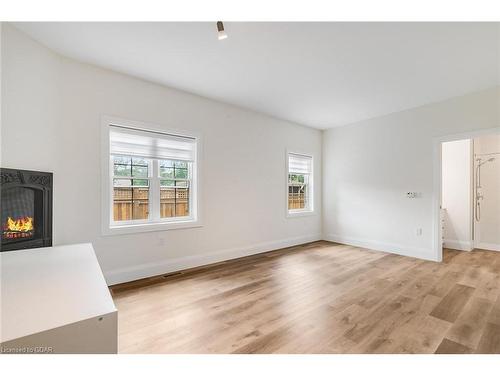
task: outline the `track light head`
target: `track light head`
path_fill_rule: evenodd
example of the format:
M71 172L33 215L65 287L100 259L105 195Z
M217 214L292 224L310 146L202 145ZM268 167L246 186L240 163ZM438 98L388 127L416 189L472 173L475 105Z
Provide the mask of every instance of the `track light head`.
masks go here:
M217 23L217 27L218 33L217 32L218 38L218 40L222 40L227 38L228 37L224 29L224 26L222 21L218 21Z

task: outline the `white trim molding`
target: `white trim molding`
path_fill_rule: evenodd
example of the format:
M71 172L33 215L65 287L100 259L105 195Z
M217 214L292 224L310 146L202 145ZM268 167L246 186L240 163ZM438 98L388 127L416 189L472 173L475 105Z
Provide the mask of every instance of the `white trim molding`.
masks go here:
M297 237L274 241L264 242L251 246L224 250L204 255L195 255L170 259L160 262L146 263L135 266L127 267L114 270L103 270L108 285L114 285L143 278L150 277L207 265L215 263L257 254L288 247L295 246L311 242L322 240L322 234L317 234Z
M446 239L444 239L443 246L445 248L457 250L467 251L471 251L474 247L471 241L461 241Z
M475 247L475 248L484 250L499 251L500 251L500 244L486 243L479 242Z
M399 244L387 243L374 240L356 238L348 237L336 234L328 234L324 236L324 240L347 245L365 248L368 249L406 256L416 258L433 261L442 261L431 248L418 248Z

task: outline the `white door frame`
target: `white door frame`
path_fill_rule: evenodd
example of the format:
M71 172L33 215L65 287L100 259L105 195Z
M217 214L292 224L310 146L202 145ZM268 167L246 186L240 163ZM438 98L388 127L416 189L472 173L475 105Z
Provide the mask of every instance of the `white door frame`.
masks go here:
M433 250L436 261L442 262L442 231L441 226L440 211L442 199L442 143L452 141L476 138L482 136L494 134L500 134L500 127L492 128L475 131L461 133L434 138L433 143L433 170L434 174L433 183Z

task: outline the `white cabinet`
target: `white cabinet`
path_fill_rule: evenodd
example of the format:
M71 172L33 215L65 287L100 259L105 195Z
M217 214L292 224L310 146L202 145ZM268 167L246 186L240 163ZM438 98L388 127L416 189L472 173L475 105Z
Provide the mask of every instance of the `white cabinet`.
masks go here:
M103 353L117 353L117 312L91 244L71 245L6 252L0 253L1 311L0 341L3 352Z

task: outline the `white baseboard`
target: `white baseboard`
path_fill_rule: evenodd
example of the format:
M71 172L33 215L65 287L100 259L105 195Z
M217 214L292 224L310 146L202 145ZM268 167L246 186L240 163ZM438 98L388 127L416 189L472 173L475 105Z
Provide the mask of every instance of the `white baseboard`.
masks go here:
M179 258L169 259L161 262L147 263L134 266L104 272L105 277L108 285L112 285L144 278L178 271L228 260L256 254L311 242L321 240L322 234L315 234L274 241L265 242L246 247L229 249L208 254L187 256Z
M480 243L476 245L475 244L475 248L480 249L496 251L500 251L500 244L486 243Z
M403 245L383 242L378 241L348 237L335 234L328 234L323 237L326 240L338 243L380 251L417 258L427 260L438 261L437 254L433 254L431 249L411 247Z
M451 249L466 251L471 251L474 247L471 241L459 241L447 239L444 239L443 243L443 247Z

